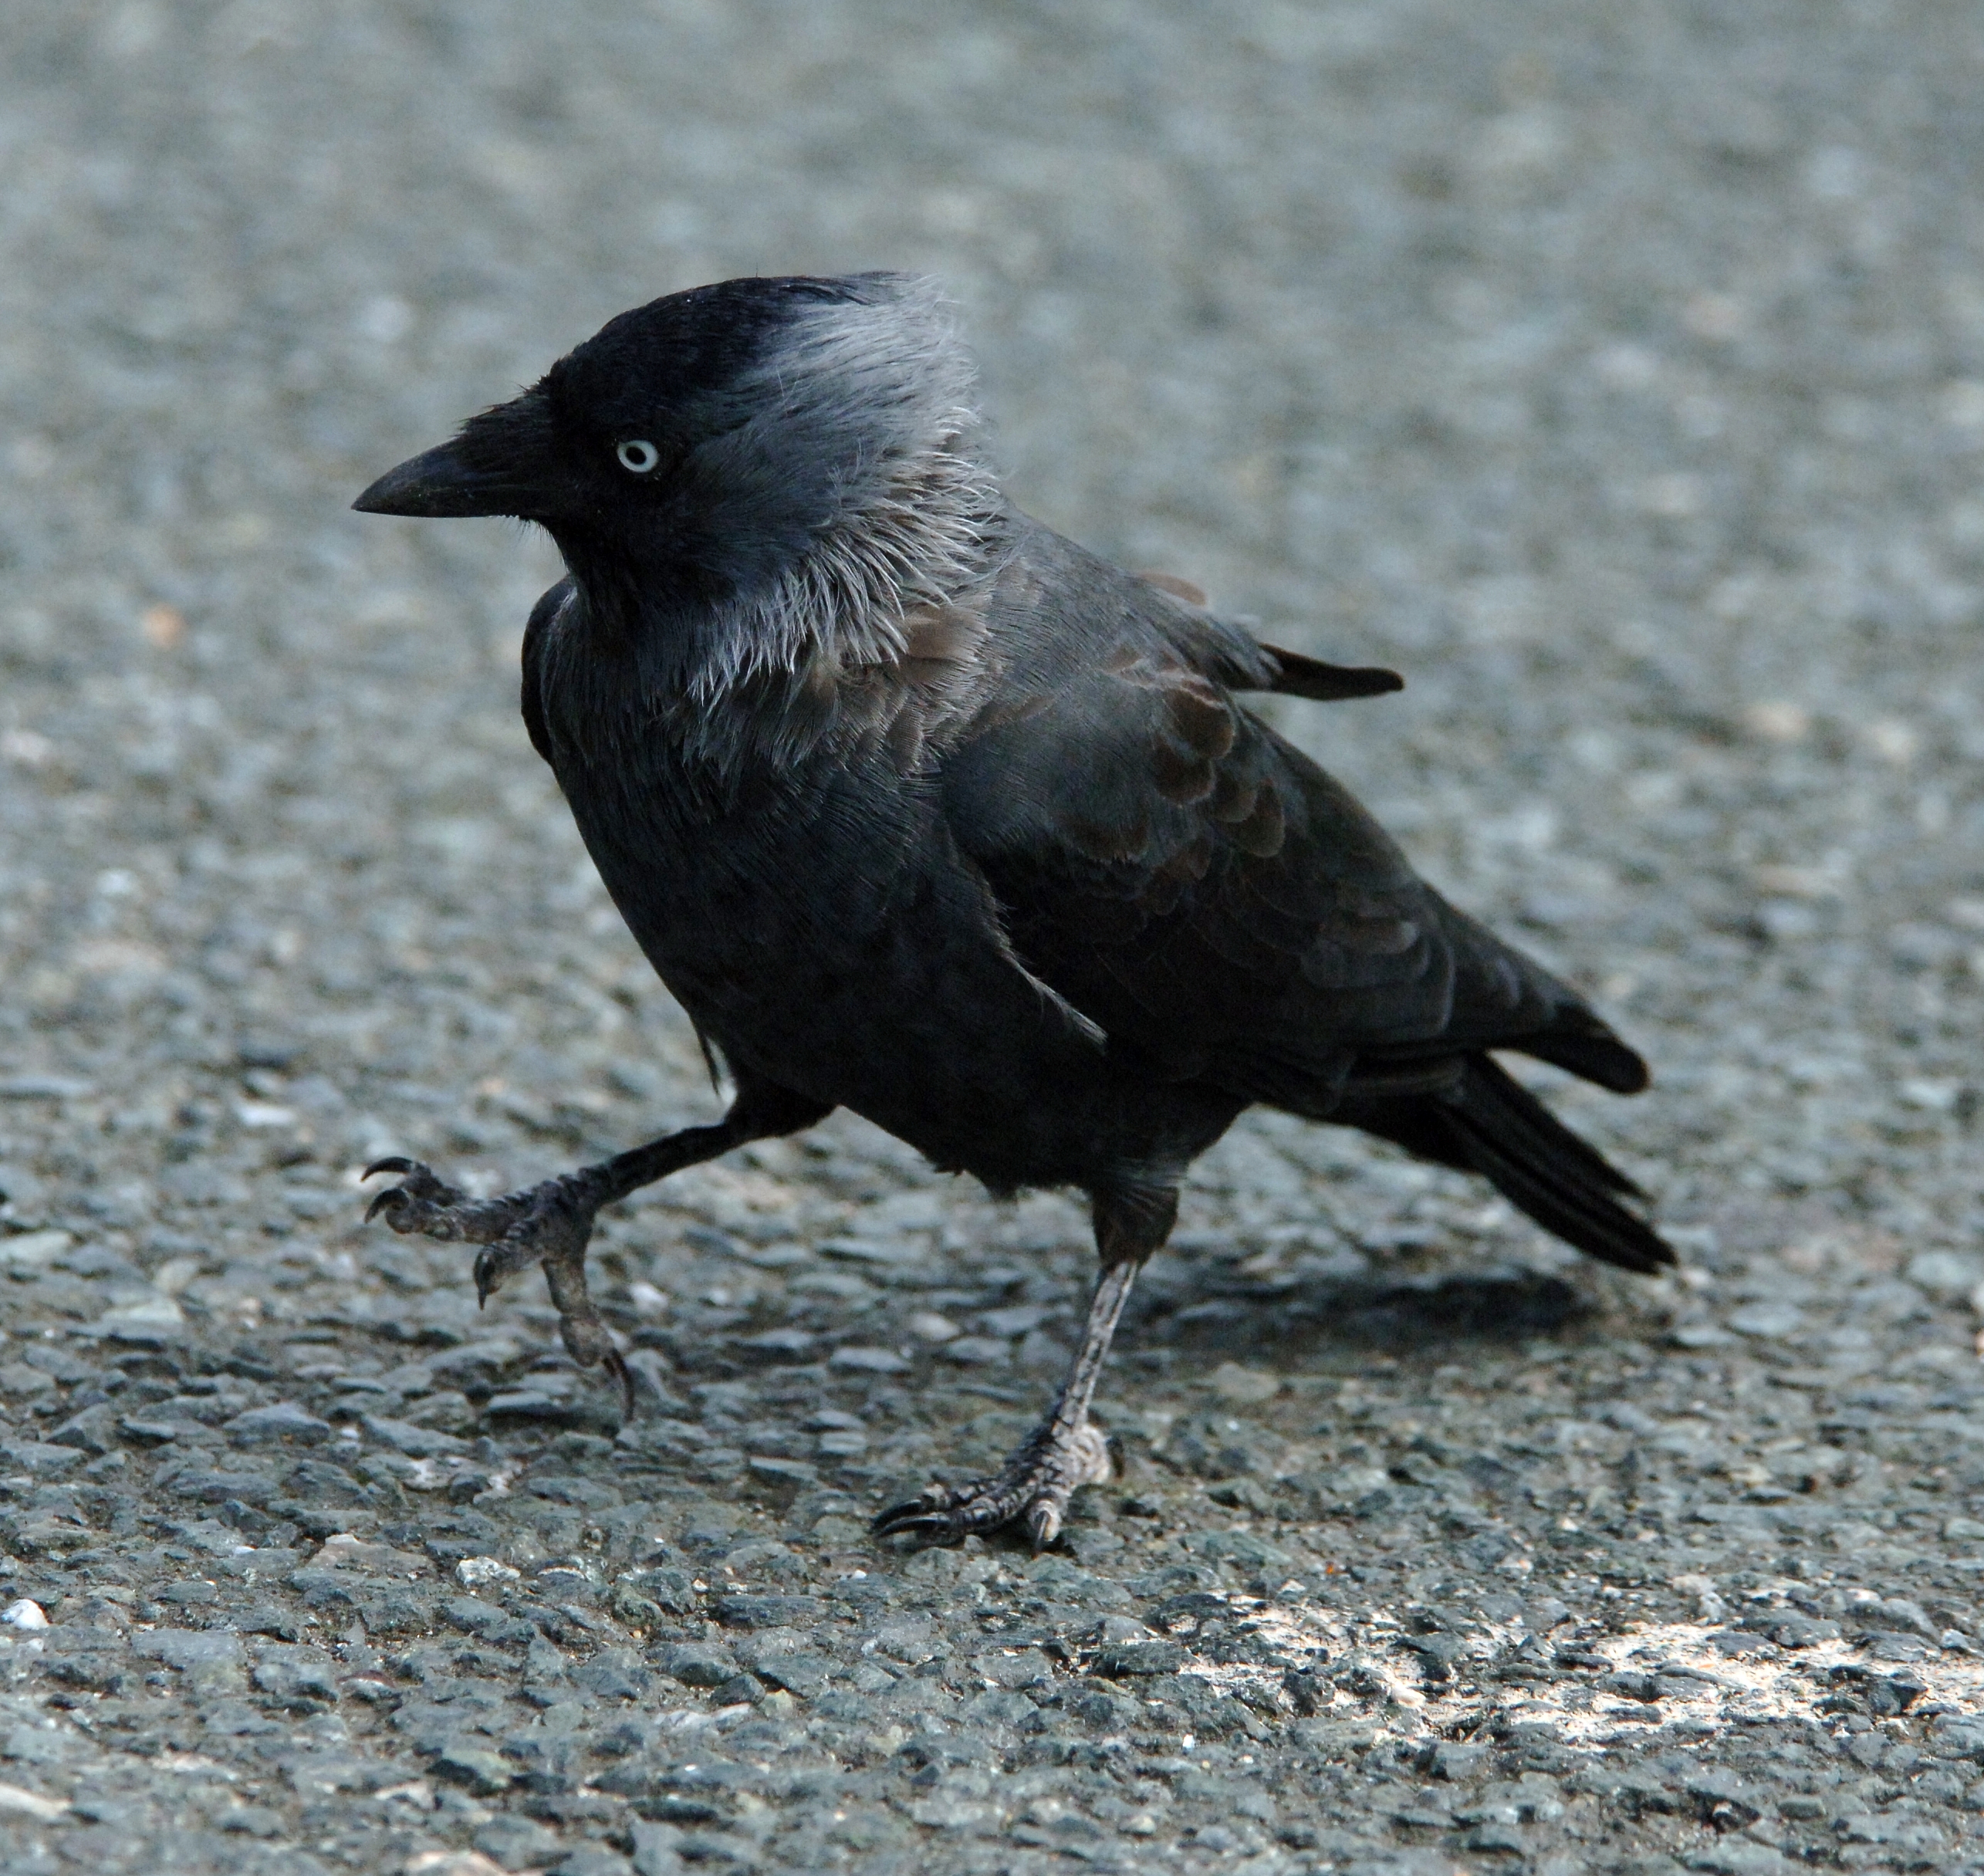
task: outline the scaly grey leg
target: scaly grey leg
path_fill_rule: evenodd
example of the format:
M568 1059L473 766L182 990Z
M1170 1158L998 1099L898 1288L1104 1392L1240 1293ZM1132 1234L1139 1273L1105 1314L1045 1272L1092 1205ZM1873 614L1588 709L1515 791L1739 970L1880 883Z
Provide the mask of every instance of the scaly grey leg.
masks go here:
M1104 1266L1091 1300L1080 1347L1049 1414L993 1477L954 1486L935 1483L916 1498L881 1512L872 1525L878 1536L918 1533L948 1543L1022 1520L1036 1551L1052 1543L1061 1529L1072 1496L1082 1486L1106 1482L1111 1473L1105 1435L1087 1418L1090 1402L1122 1310L1139 1269L1168 1235L1176 1212L1176 1191L1145 1188L1095 1195L1095 1232Z

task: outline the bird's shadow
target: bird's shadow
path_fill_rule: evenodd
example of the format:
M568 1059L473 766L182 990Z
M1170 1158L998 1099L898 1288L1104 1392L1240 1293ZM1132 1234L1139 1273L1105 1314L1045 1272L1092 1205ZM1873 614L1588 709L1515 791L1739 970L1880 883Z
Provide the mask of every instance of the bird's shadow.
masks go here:
M1332 1347L1399 1350L1439 1342L1508 1343L1556 1333L1592 1311L1591 1302L1563 1277L1508 1266L1485 1272L1441 1273L1404 1279L1373 1276L1253 1280L1215 1266L1188 1262L1144 1293L1125 1327L1125 1338L1138 1346L1258 1357L1271 1350L1283 1359Z

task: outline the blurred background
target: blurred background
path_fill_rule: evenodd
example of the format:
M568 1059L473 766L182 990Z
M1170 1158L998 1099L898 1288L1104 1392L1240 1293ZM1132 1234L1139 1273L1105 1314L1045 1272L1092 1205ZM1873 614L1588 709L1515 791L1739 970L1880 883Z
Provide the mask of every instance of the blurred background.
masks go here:
M1648 1100L1573 1104L1652 1184L1698 1254L1848 1229L1866 1256L1967 1255L1975 1239L1984 860L1979 627L1984 596L1984 15L1965 0L1769 0L1634 7L1400 0L580 4L13 0L0 39L0 1155L18 1192L81 1205L130 1259L190 1256L220 1309L247 1286L260 1219L331 1215L355 1159L409 1145L494 1181L707 1108L689 1042L613 918L514 714L514 656L528 606L556 570L546 543L498 525L422 526L346 512L368 478L515 389L619 309L743 271L930 270L962 306L1013 492L1035 514L1131 565L1186 576L1287 643L1406 671L1403 698L1279 719L1372 803L1442 885L1587 985L1658 1065ZM1206 1192L1259 1191L1245 1154L1305 1154L1353 1217L1508 1220L1347 1141L1258 1122L1204 1176Z

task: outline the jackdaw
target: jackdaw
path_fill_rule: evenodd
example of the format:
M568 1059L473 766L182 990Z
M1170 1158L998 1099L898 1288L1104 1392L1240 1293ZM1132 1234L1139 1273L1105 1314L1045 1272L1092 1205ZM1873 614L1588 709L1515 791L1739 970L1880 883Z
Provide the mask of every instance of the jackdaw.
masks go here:
M522 712L620 914L735 1089L725 1117L503 1197L477 1200L404 1158L370 1208L396 1231L476 1244L478 1295L541 1262L574 1360L628 1375L586 1285L585 1250L598 1209L688 1165L849 1108L995 1194L1071 1186L1088 1195L1101 1268L1079 1350L1046 1418L995 1477L931 1488L877 1519L877 1529L949 1540L1018 1522L1039 1546L1054 1539L1074 1490L1108 1476L1106 1441L1088 1415L1098 1373L1137 1270L1167 1240L1185 1170L1252 1104L1366 1131L1428 1161L1479 1174L1548 1231L1609 1263L1651 1273L1673 1254L1632 1208L1638 1188L1499 1066L1492 1051L1514 1050L1624 1094L1645 1087L1646 1066L1569 987L1441 898L1347 792L1237 700L1248 691L1334 700L1397 689L1391 672L1336 667L1259 642L1181 582L1126 573L1014 509L989 465L968 360L942 298L927 280L878 272L837 279L743 278L672 295L615 318L526 391L379 478L354 505L387 515L522 517L550 533L569 571L534 608L522 646Z

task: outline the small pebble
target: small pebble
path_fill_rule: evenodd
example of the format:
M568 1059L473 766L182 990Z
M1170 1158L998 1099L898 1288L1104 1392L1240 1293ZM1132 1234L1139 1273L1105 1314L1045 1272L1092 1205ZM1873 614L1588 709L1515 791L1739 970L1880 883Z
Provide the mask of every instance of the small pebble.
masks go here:
M461 1559L455 1565L455 1573L458 1580L467 1587L475 1588L493 1583L520 1582L522 1572L495 1558L478 1556Z

